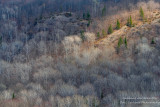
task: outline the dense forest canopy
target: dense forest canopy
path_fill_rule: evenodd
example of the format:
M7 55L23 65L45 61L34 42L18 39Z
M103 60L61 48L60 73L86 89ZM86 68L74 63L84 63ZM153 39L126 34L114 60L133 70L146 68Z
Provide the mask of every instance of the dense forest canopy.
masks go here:
M15 20L20 24L25 23L27 19L31 21L34 20L38 17L46 16L51 15L55 13L64 12L73 12L77 13L81 18L83 14L88 12L90 13L92 17L100 17L102 13L102 11L105 7L105 12L104 10L105 15L108 15L115 14L120 11L124 10L128 10L130 9L140 1L138 0L15 0L7 0L9 1L4 0L4 1L2 0L0 4L0 19L3 19L4 17L9 18L11 18ZM143 0L145 1L147 0Z
M140 104L136 105L128 103L126 97L136 98L140 98L145 101L143 98L156 98L155 101L160 101L160 18L160 7L159 0L75 0L0 0L0 107L159 107L159 104Z

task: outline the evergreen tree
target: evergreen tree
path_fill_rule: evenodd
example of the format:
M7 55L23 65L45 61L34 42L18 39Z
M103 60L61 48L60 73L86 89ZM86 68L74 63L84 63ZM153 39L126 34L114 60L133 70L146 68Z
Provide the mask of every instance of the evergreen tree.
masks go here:
M100 33L98 31L97 36L97 38L100 38Z
M34 26L36 26L38 22L38 21L37 17L34 22Z
M154 38L152 38L151 44L155 44Z
M41 16L40 14L39 20L42 20L43 18L42 14Z
M132 21L132 17L130 15L130 26L131 28L133 24Z
M83 13L83 14L83 18L85 21L86 17L85 13Z
M143 21L144 21L144 12L141 6L140 11L140 15Z
M106 14L106 7L105 4L102 10L102 16L105 16Z
M12 97L13 100L15 98L15 94L13 92Z
M123 43L123 41L121 37L120 37L118 41L117 52L118 54L119 52L120 47Z
M120 29L120 23L118 19L117 22L116 29Z
M67 17L71 17L72 15L72 13L70 12L66 14Z
M91 16L89 12L87 14L87 20L90 20L91 18Z
M91 23L91 21L89 19L88 22L87 27L89 27Z
M81 31L81 38L84 43L85 40L84 31Z
M103 37L107 35L104 29L102 31L102 35Z
M132 27L133 26L132 17L130 16L127 21L127 26Z
M108 34L109 34L113 33L112 25L110 25L108 29Z
M123 43L122 37L120 37L118 43L118 48L120 48L120 47Z
M105 98L104 97L104 95L102 91L101 93L101 99Z
M127 43L127 38L125 36L124 42L126 49L127 47L128 44Z

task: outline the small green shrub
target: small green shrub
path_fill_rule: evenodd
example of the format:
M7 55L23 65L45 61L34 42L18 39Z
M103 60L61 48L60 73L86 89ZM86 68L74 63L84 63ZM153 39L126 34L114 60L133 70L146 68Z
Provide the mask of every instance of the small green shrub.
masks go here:
M113 33L112 25L110 25L108 29L108 34L109 34Z
M120 29L120 24L119 20L117 20L116 29Z

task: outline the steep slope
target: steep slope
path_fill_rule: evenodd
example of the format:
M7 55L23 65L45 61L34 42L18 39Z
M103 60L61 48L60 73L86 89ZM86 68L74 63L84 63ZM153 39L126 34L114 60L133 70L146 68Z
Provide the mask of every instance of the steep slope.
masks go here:
M152 18L149 18L148 21L143 23L142 21L136 21L136 23L133 23L136 25L132 28L131 28L125 25L126 26L121 26L123 27L119 30L115 30L112 34L106 36L106 37L99 39L96 41L95 40L95 45L112 45L112 44L114 45L120 37L126 37L124 36L128 37L127 36L132 34L129 33L133 32L132 33L137 31L138 32L141 28L145 28L146 27L147 29L147 24L149 27L149 23L153 24L160 23L158 22L160 19L160 13L159 11L155 11L153 12L152 13ZM130 39L132 36L129 36Z

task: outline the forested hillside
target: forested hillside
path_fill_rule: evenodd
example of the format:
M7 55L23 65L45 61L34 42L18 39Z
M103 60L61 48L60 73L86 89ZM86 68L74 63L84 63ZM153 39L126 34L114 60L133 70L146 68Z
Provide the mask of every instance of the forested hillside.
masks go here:
M160 6L159 1L147 0L140 1L138 0L15 0L1 0L0 3L0 82L0 107L159 107L160 93L160 24Z

